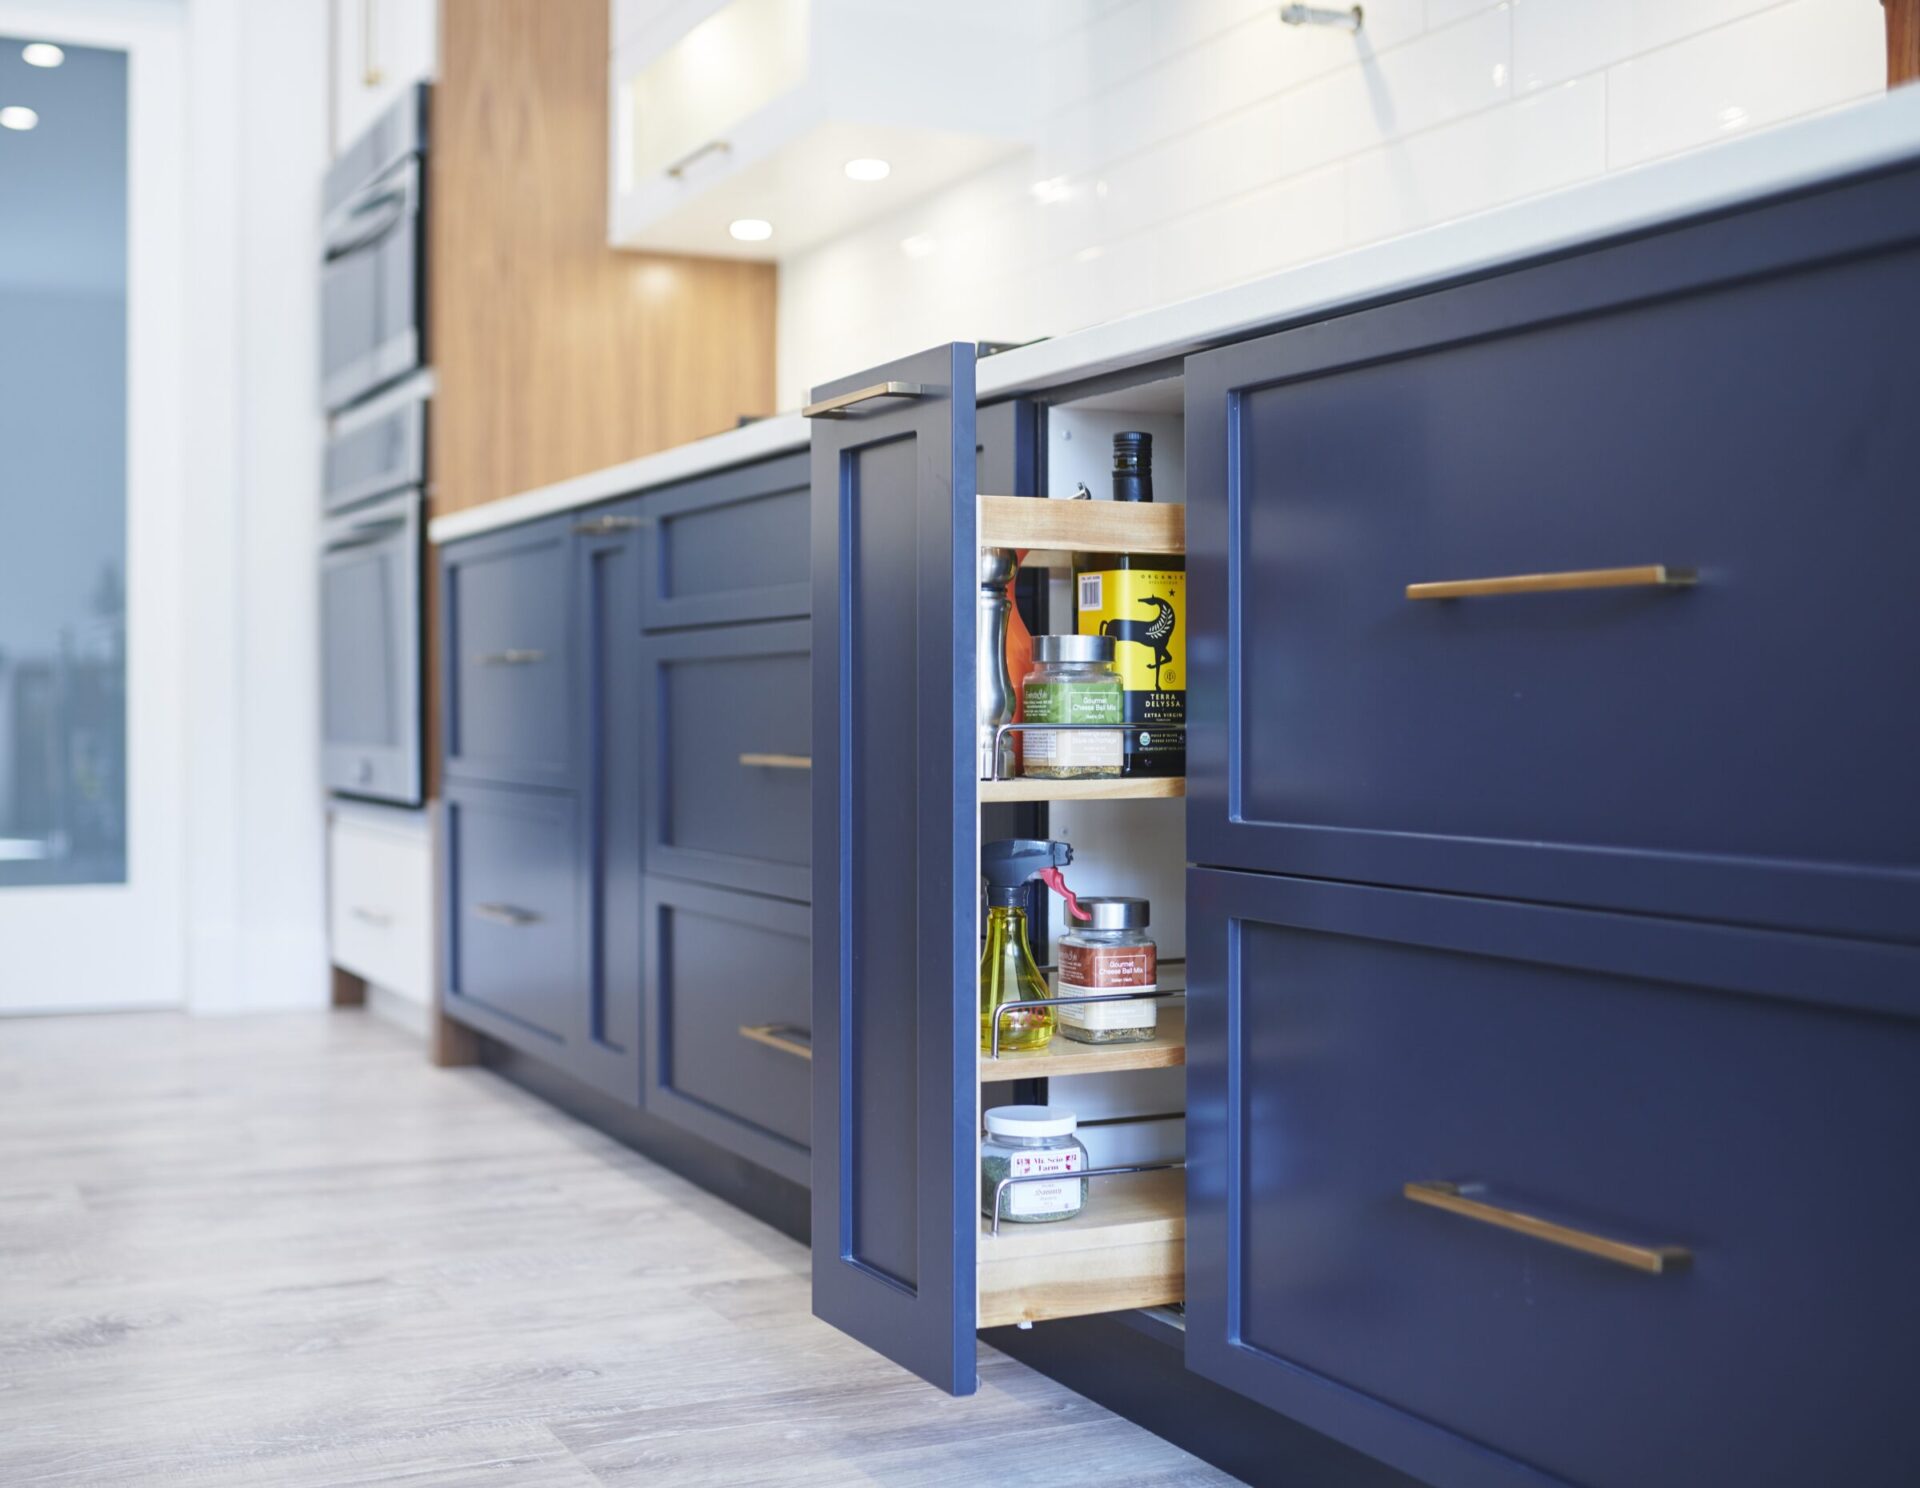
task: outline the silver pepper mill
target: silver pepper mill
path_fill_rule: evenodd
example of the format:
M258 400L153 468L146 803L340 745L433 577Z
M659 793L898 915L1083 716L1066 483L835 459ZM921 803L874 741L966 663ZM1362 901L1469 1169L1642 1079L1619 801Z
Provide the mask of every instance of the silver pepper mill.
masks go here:
M1008 778L1012 775L1013 754L1011 736L998 734L999 726L1014 720L1015 696L1006 657L1011 600L1006 589L1017 567L1015 551L1003 548L982 548L978 565L977 632L977 707L979 778L985 780Z

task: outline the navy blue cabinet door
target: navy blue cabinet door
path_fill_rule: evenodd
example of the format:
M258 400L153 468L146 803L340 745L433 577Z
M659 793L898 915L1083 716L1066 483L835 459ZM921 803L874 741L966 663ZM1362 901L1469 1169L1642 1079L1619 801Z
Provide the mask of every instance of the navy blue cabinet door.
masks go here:
M568 597L573 519L560 517L457 542L442 552L443 681L443 763L449 778L555 787L572 785L575 758L571 730L571 608Z
M1920 952L1893 945L1266 875L1196 870L1189 872L1187 1362L1199 1372L1445 1488L1564 1481L1600 1488L1794 1488L1825 1482L1887 1487L1911 1481L1920 1432L1909 1402L1920 1300L1910 1276L1920 1190L1910 1179L1912 1134L1920 1130ZM1600 1256L1502 1222L1517 1213L1632 1249ZM1407 1185L1457 1185L1471 1213L1420 1203ZM1827 1006L1837 985L1860 1007Z
M972 736L976 516L974 349L953 344L815 390L816 404L833 404L812 430L813 718L813 1303L815 1314L944 1389L963 1394L975 1389L975 982L977 873Z
M640 1103L644 961L643 807L640 644L642 531L635 504L629 501L574 522L573 599L578 611L574 725L581 749L578 767L585 805L580 861L586 944L577 1037L568 1062L573 1074L628 1104Z
M653 630L806 616L811 598L808 569L809 463L805 450L696 479L648 495L646 582L642 598L644 627Z
M1193 636L1189 854L1200 864L1597 906L1904 941L1920 941L1920 688L1920 592L1910 568L1920 542L1907 399L1920 338L1920 172L1908 170L1638 237L1197 356L1188 362L1186 445ZM1693 570L1694 582L1567 590L1517 589L1437 599L1408 594L1409 585L1654 566Z

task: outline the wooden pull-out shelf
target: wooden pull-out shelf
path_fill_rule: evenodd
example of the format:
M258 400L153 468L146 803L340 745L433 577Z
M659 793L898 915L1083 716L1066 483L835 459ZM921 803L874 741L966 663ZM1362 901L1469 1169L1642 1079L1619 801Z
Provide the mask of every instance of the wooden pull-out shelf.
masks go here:
M1025 777L992 781L980 780L978 799L982 802L1114 800L1179 798L1186 794L1185 777L1163 777L1060 779Z
M1107 552L1184 554L1185 550L1185 506L1091 500L1081 501L982 495L978 500L980 545L1029 551L1028 565L1037 565L1046 553Z
M1167 1170L1092 1181L1086 1208L1075 1219L1043 1224L1002 1223L998 1237L989 1233L989 1221L983 1217L978 1242L978 1327L988 1327L1173 1304L1184 1300L1185 1190L1183 1171Z
M982 1083L1183 1066L1186 1057L1184 1004L1174 1001L1162 1005L1158 1011L1155 1038L1145 1043L1097 1045L1077 1043L1057 1033L1045 1049L1003 1052L997 1059L983 1052L979 1059L979 1077Z

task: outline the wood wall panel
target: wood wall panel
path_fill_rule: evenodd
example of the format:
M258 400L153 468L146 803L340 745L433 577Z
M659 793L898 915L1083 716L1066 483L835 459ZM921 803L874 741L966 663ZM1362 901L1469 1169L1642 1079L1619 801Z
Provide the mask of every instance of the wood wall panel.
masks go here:
M1887 25L1888 86L1893 88L1920 79L1920 0L1883 0Z
M771 265L626 253L606 243L609 28L607 0L443 0L440 71L431 124L429 224L430 354L440 384L433 412L434 512L455 511L730 428L741 415L772 411L776 272Z

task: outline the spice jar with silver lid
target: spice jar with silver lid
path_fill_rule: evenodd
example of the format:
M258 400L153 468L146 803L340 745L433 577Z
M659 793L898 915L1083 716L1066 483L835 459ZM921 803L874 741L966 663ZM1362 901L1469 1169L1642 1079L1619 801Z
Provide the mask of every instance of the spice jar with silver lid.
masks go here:
M1101 1001L1064 1004L1058 1010L1058 1032L1067 1039L1090 1044L1139 1043L1153 1039L1157 1026L1157 999L1128 995L1157 991L1157 947L1146 931L1150 921L1150 901L1137 897L1079 897L1078 904L1092 915L1091 921L1071 923L1056 944L1059 990L1061 997L1099 996Z
M986 1134L981 1141L981 1213L993 1215L997 1195L1001 1222L1050 1222L1070 1219L1082 1212L1086 1202L1088 1182L1081 1174L1089 1167L1087 1150L1074 1134L1077 1123L1072 1111L1053 1106L1005 1106L985 1111ZM1012 1182L1000 1189L1001 1181L1011 1178L1031 1181Z
M1033 668L1024 680L1022 692L1024 736L1022 774L1045 778L1095 778L1120 776L1123 758L1123 689L1115 663L1115 641L1111 636L1041 635L1032 639ZM1049 723L1081 726L1056 730L1030 726ZM1083 726L1113 724L1112 730Z

